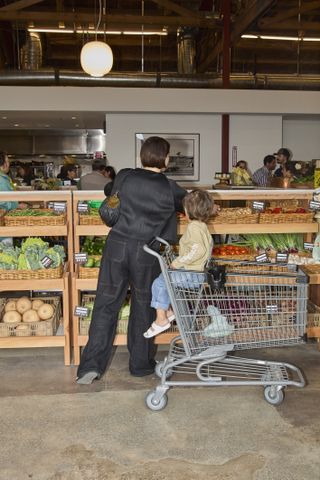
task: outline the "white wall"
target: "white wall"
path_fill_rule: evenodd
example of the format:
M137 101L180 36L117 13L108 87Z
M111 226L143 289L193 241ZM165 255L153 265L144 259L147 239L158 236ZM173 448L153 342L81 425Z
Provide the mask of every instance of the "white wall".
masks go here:
M106 114L107 136L107 153L109 164L115 166L118 171L121 168L135 166L135 133L154 133L160 135L166 133L200 133L200 181L196 183L204 185L212 185L214 178L214 172L220 171L221 155L221 115L195 114L161 114L157 113L151 114L127 113L113 114Z
M293 159L307 161L314 159L320 159L320 122L319 118L310 119L301 117L300 119L295 118L293 119L283 119L283 145L291 150L293 154Z
M230 115L230 122L229 151L229 160L230 170L232 167L232 147L237 145L237 160L246 160L252 173L258 168L263 165L263 159L266 155L275 153L282 145L282 116L278 115Z

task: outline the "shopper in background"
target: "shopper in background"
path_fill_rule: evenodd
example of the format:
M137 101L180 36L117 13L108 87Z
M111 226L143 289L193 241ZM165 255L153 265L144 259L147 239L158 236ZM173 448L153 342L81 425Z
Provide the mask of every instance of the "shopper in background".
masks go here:
M276 177L284 177L291 178L293 175L293 166L290 161L291 153L287 148L280 148L276 154L273 154L276 156L277 162L277 163L281 166L275 170L274 175Z
M243 160L239 160L233 169L231 175L231 176L232 185L241 186L253 185L252 179L248 167L247 162Z
M119 312L126 296L129 285L131 290L131 305L128 329L129 371L133 376L143 376L152 374L156 363L154 358L156 351L152 340L144 339L143 334L150 326L155 318L155 310L150 306L151 298L151 285L160 272L159 262L156 257L150 255L143 250L143 245L159 236L174 244L177 240L177 228L176 211L183 211L182 200L187 192L162 173L169 163L169 143L161 137L149 137L142 145L140 155L143 168L121 170L116 177L113 189L113 194L117 189L117 185L121 185L120 192L121 209L119 219L112 229L108 236L102 257L97 291L89 333L89 340L83 352L78 370L77 382L81 384L89 384L103 375L111 356L113 343L116 331Z
M186 194L183 200L183 205L187 219L189 223L185 232L180 239L179 244L179 255L171 264L171 269L178 269L178 271L173 273L170 278L174 285L184 288L199 288L200 282L203 282L203 276L189 271L202 272L206 264L211 255L213 243L211 235L206 224L211 216L216 214L219 208L218 206L214 205L214 201L208 192L200 190L194 190ZM151 306L156 309L157 314L156 319L144 334L144 338L151 338L168 329L174 319L173 311L170 308L170 298L162 272L154 281L152 285L152 297Z
M265 187L269 186L272 178L272 173L273 171L276 167L276 157L273 155L268 155L263 159L264 166L260 168L253 173L252 178L254 182L257 186Z
M59 179L63 182L70 182L70 185L76 186L78 183L75 179L77 172L76 166L71 164L66 164L68 165L62 165L60 171L60 172L57 177Z
M27 164L20 164L17 169L17 177L19 177L22 181L22 183L28 186L30 186L33 179L34 180L35 178L33 174L31 166Z
M110 182L105 185L104 190L105 195L107 196L111 195L112 190L114 183L114 182L116 175L115 169L111 166L106 166L105 176L111 180Z
M104 159L94 159L92 165L92 172L81 177L79 183L78 188L81 190L103 190L107 183L111 182L111 179L105 176L106 166Z

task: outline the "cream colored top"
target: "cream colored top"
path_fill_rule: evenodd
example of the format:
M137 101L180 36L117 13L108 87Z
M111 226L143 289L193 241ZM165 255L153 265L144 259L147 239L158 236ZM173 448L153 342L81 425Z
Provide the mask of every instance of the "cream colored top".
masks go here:
M179 242L179 256L173 261L172 266L177 269L181 269L184 268L188 270L203 271L208 258L210 258L213 244L211 235L206 224L200 221L192 220L188 225L186 230Z

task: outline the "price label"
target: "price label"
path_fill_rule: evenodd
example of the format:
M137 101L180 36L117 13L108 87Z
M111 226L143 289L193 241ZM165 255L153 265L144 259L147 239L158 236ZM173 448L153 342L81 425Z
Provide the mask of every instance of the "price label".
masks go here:
M44 268L48 269L52 265L53 261L52 259L47 256L46 256L41 259L41 262L44 267Z
M74 257L75 263L80 264L86 263L88 258L87 254L85 253L77 253L73 255L75 256Z
M263 262L267 262L268 260L267 254L265 252L255 257L256 262L262 263Z
M320 210L320 201L311 200L309 203L309 208L312 210Z
M65 212L66 210L66 203L64 202L53 202L53 207L54 211L61 213L61 212Z
M255 210L261 211L265 210L265 202L259 201L253 201L252 208Z
M304 249L307 250L313 250L314 246L314 244L312 243L304 242Z
M69 180L64 180L63 183L64 186L71 186L71 181Z
M79 213L84 213L88 212L89 209L88 204L87 202L78 202L77 209Z
M80 306L76 306L75 308L74 315L80 317L87 317L89 314L89 309L86 307Z
M288 254L284 253L279 253L279 251L276 255L276 262L279 263L287 263L288 261Z
M278 306L276 305L267 305L266 308L267 313L276 313L278 310Z

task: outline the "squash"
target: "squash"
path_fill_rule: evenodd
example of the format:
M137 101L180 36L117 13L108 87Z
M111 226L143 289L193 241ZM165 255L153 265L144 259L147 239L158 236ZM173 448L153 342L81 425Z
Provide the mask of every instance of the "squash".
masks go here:
M16 301L12 300L13 301L8 301L5 306L5 312L10 311L16 311Z
M32 304L29 298L27 297L21 297L21 298L17 300L16 307L17 311L21 314L31 309L32 305Z
M2 320L5 323L17 323L21 322L21 314L16 311L9 311L5 313Z
M38 314L36 310L33 310L31 309L25 312L24 313L22 318L23 322L30 323L34 322L38 322L40 320Z
M43 303L45 304L41 305L37 312L40 319L41 320L47 320L53 317L54 313L54 309L52 305L47 303Z
M44 305L44 301L40 299L35 299L33 300L32 301L32 309L37 311L40 307L43 303Z

